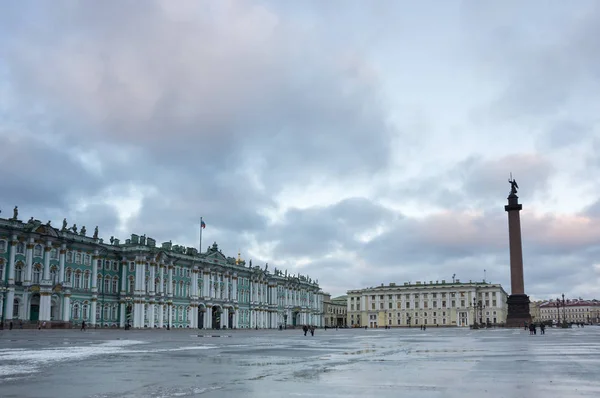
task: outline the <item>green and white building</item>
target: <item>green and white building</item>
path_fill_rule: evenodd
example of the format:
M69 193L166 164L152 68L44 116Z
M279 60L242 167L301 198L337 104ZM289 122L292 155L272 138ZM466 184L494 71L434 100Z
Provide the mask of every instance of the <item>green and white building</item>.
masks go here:
M180 246L167 242L158 247L155 240L134 234L123 243L112 237L108 244L98 237L97 226L92 237L88 236L84 227L78 232L75 225L67 229L66 219L60 229L33 219L26 222L20 221L16 207L12 219L0 219L0 314L4 322L44 322L53 327L67 327L85 321L91 327L123 327L127 324L135 328L164 328L168 326L176 328L273 328L306 324L323 326L323 294L317 282L303 275L291 275L276 269L270 272L266 264L263 268L249 264L240 258L226 257L215 243L205 252L200 253L194 248Z

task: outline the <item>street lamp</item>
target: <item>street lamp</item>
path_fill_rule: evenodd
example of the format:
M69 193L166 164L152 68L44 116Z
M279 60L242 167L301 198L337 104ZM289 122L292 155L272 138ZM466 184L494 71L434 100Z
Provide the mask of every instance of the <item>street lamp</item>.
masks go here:
M561 299L557 298L555 304L555 305L557 309L557 327L559 327L561 323L560 320L560 300Z
M566 320L565 302L565 296L566 295L562 294L562 298L563 314L563 322L565 325L567 321Z
M5 314L6 304L6 293L8 289L7 289L6 285L3 284L0 288L0 292L2 292L2 306L1 311L2 309L2 315L0 321L0 330L4 329Z

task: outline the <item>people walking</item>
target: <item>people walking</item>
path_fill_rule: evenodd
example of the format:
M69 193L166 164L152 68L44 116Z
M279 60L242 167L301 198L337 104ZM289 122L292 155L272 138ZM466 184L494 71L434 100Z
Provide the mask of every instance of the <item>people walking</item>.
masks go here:
M86 329L86 322L84 321L82 321L81 327L81 331L85 331Z
M307 336L308 328L308 326L307 325L303 325L303 328L302 329L304 333L304 336Z

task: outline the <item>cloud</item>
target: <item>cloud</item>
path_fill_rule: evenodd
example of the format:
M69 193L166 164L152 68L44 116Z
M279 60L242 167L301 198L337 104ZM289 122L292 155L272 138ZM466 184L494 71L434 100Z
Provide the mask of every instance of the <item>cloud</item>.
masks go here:
M560 291L592 297L600 292L593 285L598 247L597 211L600 189L593 176L599 164L596 150L598 66L597 4L585 1L577 6L478 2L446 3L435 16L424 6L322 3L157 1L142 6L132 1L94 3L58 1L49 4L25 1L5 7L0 18L0 203L5 215L17 203L24 214L60 225L63 218L91 231L96 224L106 241L111 235L124 240L132 233L194 247L199 244L199 217L204 218L203 248L216 240L228 257L240 250L244 258L310 276L335 295L350 289L392 282L451 279L453 273L462 280L486 278L500 282L509 291L506 205L509 172L520 183L526 286L534 297L552 296Z

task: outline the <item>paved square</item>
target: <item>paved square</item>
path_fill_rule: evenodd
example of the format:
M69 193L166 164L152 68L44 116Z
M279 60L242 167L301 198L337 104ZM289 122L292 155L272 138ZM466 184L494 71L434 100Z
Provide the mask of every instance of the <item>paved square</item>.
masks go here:
M476 331L444 328L388 330L317 330L315 337L304 337L301 331L255 331L249 330L227 331L181 330L171 331L102 331L17 330L0 332L0 396L25 398L42 397L246 397L487 397L525 398L548 397L600 397L600 327L589 326L581 329L549 329L545 335L530 336L528 331L500 329Z

